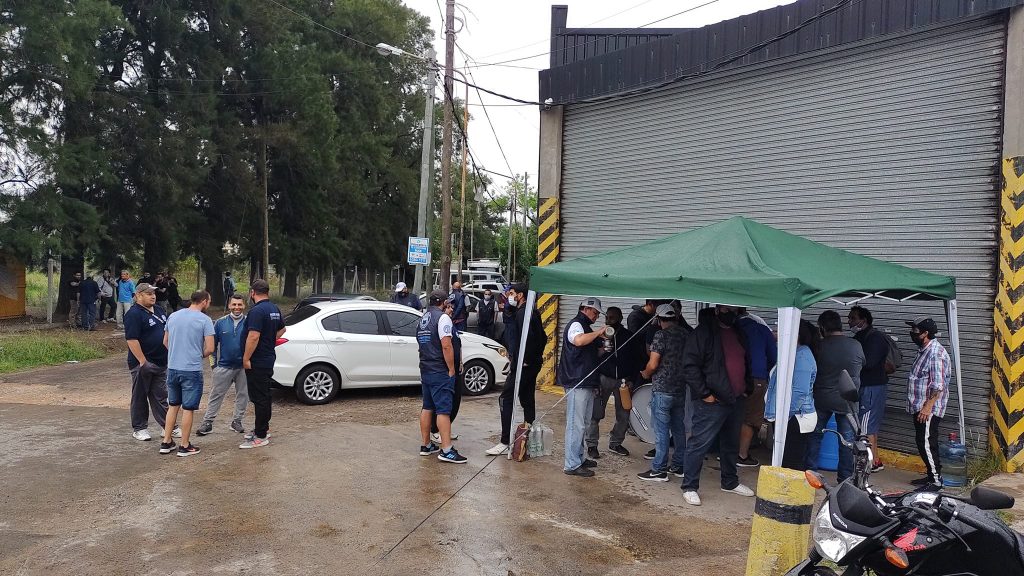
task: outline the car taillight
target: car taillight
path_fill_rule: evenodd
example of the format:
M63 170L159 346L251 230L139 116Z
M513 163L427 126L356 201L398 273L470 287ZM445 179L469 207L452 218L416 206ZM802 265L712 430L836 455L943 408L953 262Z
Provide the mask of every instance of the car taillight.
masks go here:
M279 346L288 342L288 339L284 338L277 338L275 344L275 346Z

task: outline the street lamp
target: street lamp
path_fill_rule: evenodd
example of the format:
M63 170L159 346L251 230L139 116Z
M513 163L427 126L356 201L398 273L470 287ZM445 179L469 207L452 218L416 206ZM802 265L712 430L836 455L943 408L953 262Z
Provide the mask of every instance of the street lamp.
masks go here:
M385 43L378 43L376 47L377 52L383 56L408 56L426 61L429 66L426 77L426 92L421 153L421 172L417 219L417 237L426 237L426 222L430 183L432 174L433 145L434 141L433 134L434 92L436 84L435 74L436 68L435 59L436 55L434 49L429 49L421 57ZM417 294L423 291L424 265L417 264L415 268L414 289L413 293Z

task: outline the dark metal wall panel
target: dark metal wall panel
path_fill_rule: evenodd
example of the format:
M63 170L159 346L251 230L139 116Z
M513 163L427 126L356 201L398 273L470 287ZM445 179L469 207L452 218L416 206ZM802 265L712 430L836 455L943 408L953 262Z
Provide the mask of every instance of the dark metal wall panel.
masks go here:
M800 0L793 3L691 30L668 30L564 29L564 21L553 17L552 45L559 48L551 54L551 69L540 71L539 95L542 102L550 98L555 103L567 103L629 91L705 71L755 46L796 28L801 24L849 0ZM882 36L899 34L986 15L1024 4L1024 0L859 0L727 66L737 67L844 45ZM601 74L594 74L594 68L603 68ZM613 76L616 82L604 81Z
M631 98L565 107L561 211L561 254L564 260L618 248L711 223L739 214L842 249L957 277L968 429L984 432L988 417L991 371L995 274L998 227L998 173L1001 145L1005 20L992 17L809 55L718 73ZM881 326L900 336L908 359L914 356L902 321L918 314L932 314L946 333L941 303L892 304L874 300L867 302ZM913 426L904 411L907 379L902 371L890 387L883 445L913 451ZM944 429L950 430L956 422L953 397ZM840 307L828 304L805 311L806 319L815 320L824 307ZM571 303L559 307L563 323L575 308Z

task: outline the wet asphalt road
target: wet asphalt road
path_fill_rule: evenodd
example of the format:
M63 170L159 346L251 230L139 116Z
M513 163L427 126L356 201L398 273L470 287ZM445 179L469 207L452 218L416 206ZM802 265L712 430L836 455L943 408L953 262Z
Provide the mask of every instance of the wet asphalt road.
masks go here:
M343 391L338 401L319 408L298 404L288 390L275 392L272 444L264 449L239 451L240 435L229 430L222 412L211 435L195 439L203 453L187 459L157 454L158 443L132 440L127 411L129 380L121 355L109 359L0 376L0 574L448 574L517 576L556 574L682 574L726 576L743 574L753 500L719 492L717 473L709 460L702 479L703 507L683 504L678 483L644 483L634 475L647 467L641 456L648 446L628 437L629 458L605 453L593 479L570 478L561 473L561 440L565 409L559 404L544 421L556 431L555 455L521 463L483 456L499 434L495 394L465 400L455 427L461 437L457 444L470 463L458 467L418 455L418 389ZM539 393L538 412L543 414L560 396ZM743 469L741 481L756 487L756 469Z

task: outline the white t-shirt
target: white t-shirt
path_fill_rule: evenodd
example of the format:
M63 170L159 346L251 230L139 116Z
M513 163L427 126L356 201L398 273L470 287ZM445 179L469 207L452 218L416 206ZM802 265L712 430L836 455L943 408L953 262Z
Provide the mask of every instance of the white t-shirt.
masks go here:
M439 338L442 339L446 337L452 337L454 329L452 319L447 314L443 314L438 318L437 329Z
M576 346L575 341L576 337L580 335L585 334L585 330L580 322L573 322L569 327L567 335L569 343Z

